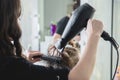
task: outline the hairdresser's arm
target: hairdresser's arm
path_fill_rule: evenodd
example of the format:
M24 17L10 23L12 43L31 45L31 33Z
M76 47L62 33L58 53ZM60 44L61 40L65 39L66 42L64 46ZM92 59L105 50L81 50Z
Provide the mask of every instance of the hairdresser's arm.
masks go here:
M77 65L70 71L69 76L69 80L90 80L91 75L93 71L96 59L96 55L98 44L101 34L103 30L103 25L101 21L95 20L89 20L88 23L87 27L88 39L87 43L83 52L81 55L81 57Z

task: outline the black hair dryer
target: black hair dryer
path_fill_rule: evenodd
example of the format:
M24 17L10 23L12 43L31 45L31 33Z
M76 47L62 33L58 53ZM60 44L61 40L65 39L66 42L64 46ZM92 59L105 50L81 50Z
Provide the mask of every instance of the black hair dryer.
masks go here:
M69 21L68 22L64 31L60 40L58 40L58 41L55 45L55 46L61 54L61 52L62 52L68 41L69 41L77 34L85 27L86 27L88 19L92 18L93 14L94 14L95 10L93 7L86 3L82 5L75 9L75 10L72 14L72 16L71 16Z

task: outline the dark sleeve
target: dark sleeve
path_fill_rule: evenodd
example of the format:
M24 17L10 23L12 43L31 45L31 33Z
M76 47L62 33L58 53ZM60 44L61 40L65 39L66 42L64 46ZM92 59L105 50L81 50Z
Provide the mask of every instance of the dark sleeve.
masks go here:
M14 70L17 76L19 75L20 76L22 77L20 78L24 77L28 77L27 80L29 78L31 80L58 80L58 76L60 79L61 80L68 80L68 77L69 69L65 68L60 69L59 67L59 69L55 69L51 67L46 67L38 65L35 65L26 61L26 60L19 59L16 63L14 67L15 69Z
M56 34L57 33L59 34L62 35L67 24L69 20L69 18L70 17L66 16L64 17L58 21L57 26Z

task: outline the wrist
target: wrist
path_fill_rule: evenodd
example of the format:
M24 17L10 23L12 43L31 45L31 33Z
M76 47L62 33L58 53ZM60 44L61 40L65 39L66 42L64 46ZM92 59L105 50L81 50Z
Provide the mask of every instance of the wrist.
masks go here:
M97 39L101 38L101 35L100 34L92 34L87 38L90 39L88 38Z
M98 42L101 37L102 36L97 35L93 35L88 37L88 41L92 42L91 43L91 44L94 43L98 43Z

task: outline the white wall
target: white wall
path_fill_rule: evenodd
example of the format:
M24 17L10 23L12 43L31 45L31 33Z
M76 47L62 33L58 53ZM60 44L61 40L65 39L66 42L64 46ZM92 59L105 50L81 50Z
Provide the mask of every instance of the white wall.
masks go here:
M114 0L114 12L113 15L114 13L113 21L114 19L113 26L113 35L118 44L120 45L120 0ZM115 49L113 51L113 62L114 66L113 67L113 72L115 70L117 58L117 53ZM120 66L120 59L119 62L118 66ZM120 51L120 46L119 48L119 53ZM120 56L119 55L119 57L120 57Z
M105 41L101 38L98 49L97 54L97 59L93 74L92 75L91 80L110 80L110 56L111 52L109 51L111 51L111 47L110 43ZM106 30L110 35L111 33L111 3L112 5L111 0L82 0L82 4L86 2L88 3L96 9L96 10L95 14L93 18L97 19L102 21L104 25L104 30Z
M38 37L37 39L38 35L39 26L38 21L38 11L37 2L38 4L37 0L21 0L22 6L22 12L20 24L22 29L22 36L21 41L24 49L25 48L26 49L30 46L32 46L33 51L34 50L38 50Z

